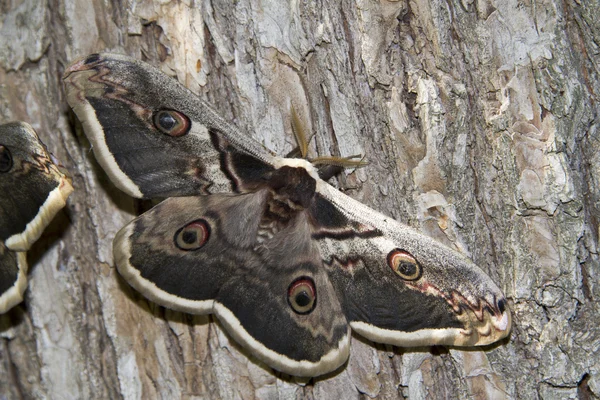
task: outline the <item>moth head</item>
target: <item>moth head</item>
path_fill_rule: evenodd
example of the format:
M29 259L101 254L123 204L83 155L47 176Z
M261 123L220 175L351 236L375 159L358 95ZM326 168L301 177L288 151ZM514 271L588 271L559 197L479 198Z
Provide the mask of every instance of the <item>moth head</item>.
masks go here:
M10 151L6 146L2 145L0 145L0 173L4 173L10 171L13 165L13 161L12 156Z
M210 225L203 219L197 219L180 228L174 235L174 245L181 250L188 251L198 250L206 244L210 236Z
M176 137L180 137L186 135L189 131L191 127L191 121L186 115L178 111L167 109L162 109L155 112L152 119L155 127L161 132L169 136Z
M407 251L397 248L388 253L387 260L388 266L401 278L406 281L416 281L422 276L423 270L421 265L413 255Z
M317 300L317 294L315 284L312 278L304 276L302 276L293 281L289 286L287 295L288 303L294 312L301 315L305 315L310 313L315 309Z

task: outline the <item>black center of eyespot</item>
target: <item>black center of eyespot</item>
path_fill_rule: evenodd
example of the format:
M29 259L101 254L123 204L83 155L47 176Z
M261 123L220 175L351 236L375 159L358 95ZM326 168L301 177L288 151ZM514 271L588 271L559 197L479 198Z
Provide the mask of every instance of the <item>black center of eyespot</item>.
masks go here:
M2 145L0 145L0 172L7 172L12 168L13 164L12 156L8 148Z
M158 115L158 121L161 127L166 130L170 130L174 128L176 126L177 122L175 118L167 112L161 111Z
M398 268L398 272L403 274L407 276L412 276L416 273L417 269L416 264L404 261L400 261Z
M310 296L309 295L306 291L302 291L302 292L296 295L295 302L301 307L305 307L309 305L311 300Z
M184 243L189 244L193 244L197 239L198 234L194 231L184 231L183 233L182 231L182 236L181 238Z

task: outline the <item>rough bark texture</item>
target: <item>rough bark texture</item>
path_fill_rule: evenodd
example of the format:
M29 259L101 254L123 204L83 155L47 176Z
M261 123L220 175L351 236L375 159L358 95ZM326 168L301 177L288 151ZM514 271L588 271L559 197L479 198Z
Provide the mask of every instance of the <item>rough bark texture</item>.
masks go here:
M600 222L600 146L597 95L600 91L600 2L596 0L369 0L279 1L0 0L0 122L23 120L32 124L53 152L71 172L76 190L67 207L29 254L30 286L23 304L0 318L0 398L30 398L311 398L328 399L368 397L451 398L590 399L600 396L600 267L598 249ZM315 135L311 145L311 155L366 155L370 166L345 175L343 185L348 194L470 255L506 292L515 324L509 341L484 349L396 349L353 338L350 362L339 372L307 382L273 373L231 342L212 317L196 317L169 311L145 300L122 281L113 266L111 244L114 234L140 210L140 204L116 190L95 161L88 144L66 103L61 78L66 65L78 57L102 50L123 52L155 64L216 106L219 111L282 156L294 146L288 117L291 103Z

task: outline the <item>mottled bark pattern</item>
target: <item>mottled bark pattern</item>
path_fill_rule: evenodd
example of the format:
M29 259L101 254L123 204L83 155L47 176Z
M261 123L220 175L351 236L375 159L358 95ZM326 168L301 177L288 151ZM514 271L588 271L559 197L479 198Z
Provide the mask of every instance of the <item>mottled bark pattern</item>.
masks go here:
M0 397L7 398L313 398L326 399L369 397L534 399L597 398L600 394L600 267L598 251L600 215L600 143L598 124L600 1L565 0L448 0L262 1L40 0L0 1L0 122L23 120L33 125L40 137L71 172L75 189L67 206L28 254L30 286L24 303L0 318ZM74 58L103 50L123 52L154 64L215 105L219 111L282 156L295 146L290 122L290 104L314 135L308 155L366 155L370 164L342 179L348 194L468 254L499 284L509 299L514 325L510 340L479 352L440 348L411 350L390 348L353 338L350 361L341 372L306 382L273 373L240 350L209 317L195 317L166 310L147 301L121 280L113 267L111 242L117 231L144 207L114 188L98 166L65 101L61 75Z

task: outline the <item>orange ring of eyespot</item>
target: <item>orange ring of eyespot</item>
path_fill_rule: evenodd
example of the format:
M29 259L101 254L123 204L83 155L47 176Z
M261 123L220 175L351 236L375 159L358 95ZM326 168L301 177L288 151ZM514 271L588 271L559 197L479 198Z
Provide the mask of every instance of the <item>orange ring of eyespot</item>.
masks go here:
M387 257L387 262L389 267L399 276L403 279L409 281L414 281L419 279L422 275L422 268L414 256L413 256L407 251L400 249L396 248L389 253ZM407 264L414 266L415 270L413 272L403 270L407 267Z
M0 145L0 172L6 172L10 171L13 165L13 161L12 156L9 149L6 146Z
M298 278L292 282L288 288L287 299L290 306L295 313L302 315L308 314L314 310L316 306L317 300L316 288L313 279L309 277L304 276ZM299 291L299 289L304 289L309 298L309 303L305 306L301 306L295 303L296 299L296 296L303 292Z
M189 223L178 230L174 236L174 242L176 247L182 250L189 251L197 250L204 246L208 240L210 235L210 227L206 221L202 219L198 219ZM191 237L190 234L194 235L193 241L190 241ZM188 235L187 241L184 236Z
M167 135L174 137L179 137L183 136L188 133L191 127L191 123L188 117L182 113L174 110L162 109L154 113L153 118L153 123L156 128L161 132ZM161 119L165 116L172 118L173 122L173 127L166 127L161 124Z

